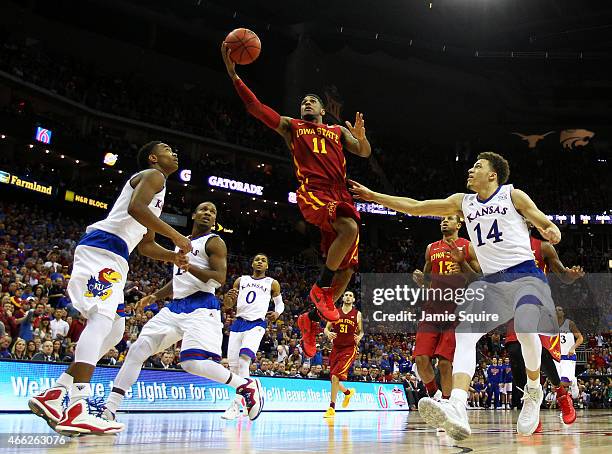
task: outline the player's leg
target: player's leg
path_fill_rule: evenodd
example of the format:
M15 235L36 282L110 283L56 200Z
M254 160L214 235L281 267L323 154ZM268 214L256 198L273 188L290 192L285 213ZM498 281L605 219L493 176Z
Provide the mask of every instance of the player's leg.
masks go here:
M506 343L506 347L509 355L513 377L512 385L515 390L524 389L527 382L527 379L524 361L523 360L521 347L519 341ZM518 408L522 407L521 400L521 394L518 392L513 393L512 406Z
M542 350L541 367L542 371L546 376L554 387L557 395L557 403L560 409L563 422L568 425L576 421L576 413L574 408L572 396L568 393L566 388L561 382L555 362L551 354L547 349L543 348Z
M226 369L218 362L221 358L221 346L223 338L220 310L200 308L190 313L181 314L181 325L185 333L183 339L180 360L181 366L186 372L228 385L235 389L245 400L250 419L253 420L257 418L263 408L263 392L259 380L255 379L244 378ZM216 297L210 295L210 300Z
M330 355L331 394L329 407L325 414L325 417L330 417L335 415L335 410L337 394L340 389L344 395L342 406L346 408L349 404L351 398L355 393L355 389L348 389L340 382L347 379L348 371L356 357L357 353L357 346L345 348L336 348L332 347L332 351Z
M336 272L332 281L333 295L333 300L335 304L338 300L344 293L349 284L354 273L354 269L350 266L349 268L341 269Z
M421 322L418 326L416 335L414 352L416 365L419 375L425 386L427 392L430 397L440 398L442 393L437 396L438 390L438 386L435 379L435 374L431 362L432 357L435 355L436 347L441 339L441 334L435 325L428 323Z
M434 354L438 359L438 368L440 372L440 382L442 390L442 399L449 399L452 391L452 361L455 350L455 335L454 328L446 326L441 328L442 330L440 338L437 343Z

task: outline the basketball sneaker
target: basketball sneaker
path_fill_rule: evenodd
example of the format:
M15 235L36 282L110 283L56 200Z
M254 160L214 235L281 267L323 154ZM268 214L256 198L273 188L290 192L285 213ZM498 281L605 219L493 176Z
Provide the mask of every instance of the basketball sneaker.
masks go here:
M57 386L48 389L34 396L28 401L28 405L31 411L36 415L42 418L48 423L50 427L54 428L62 417L64 409L64 400L66 399L68 391L64 386Z
M539 423L539 417L540 407L543 400L543 393L541 385L535 388L530 388L526 385L523 391L524 394L522 398L523 406L517 421L517 432L522 435L529 436L533 434Z
M462 402L448 400L444 400L437 401L431 398L426 397L419 400L418 405L419 414L427 424L433 427L444 429L449 436L458 441L468 438L471 434L471 430L465 406Z
M535 430L535 431L533 432L538 434L543 433L543 430L541 420L538 423L538 425Z
M351 398L355 395L356 391L354 388L350 388L352 389L349 389L349 394L344 396L342 404L342 408L347 408L350 402Z
M55 431L66 436L77 436L83 434L88 434L101 435L118 433L124 430L124 424L109 420L103 417L104 410L108 410L101 406L96 402L83 399L80 399L68 406L64 412L62 418L55 427Z
M340 316L338 309L335 307L333 299L333 292L332 288L321 288L315 283L311 289L309 296L310 300L314 303L317 309L325 319L331 322L337 321Z
M564 424L569 425L576 421L576 416L576 411L575 411L572 398L570 394L565 394L565 395L557 397L557 402L561 411L562 419Z
M236 389L236 393L240 395L244 398L246 407L250 420L255 420L260 414L264 406L264 396L260 381L254 378L250 379L246 378L247 382Z
M229 420L233 420L237 418L240 414L240 408L238 403L235 399L231 404L229 408L226 409L226 410L221 417L222 419Z
M310 357L314 356L316 353L316 336L320 331L320 327L319 323L313 321L309 318L308 313L303 313L298 318L297 325L302 335L301 345L305 356Z
M331 418L335 417L335 409L331 407L329 407L325 413L323 417L326 418Z

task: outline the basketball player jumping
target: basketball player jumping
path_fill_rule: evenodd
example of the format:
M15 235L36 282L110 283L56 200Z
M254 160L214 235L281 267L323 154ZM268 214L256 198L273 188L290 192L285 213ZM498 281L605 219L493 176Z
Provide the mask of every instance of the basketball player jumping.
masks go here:
M167 177L178 169L178 155L165 143L154 141L143 146L138 153L138 165L142 170L131 177L126 183L107 217L87 227L86 232L75 249L73 270L68 287L68 292L73 305L87 320L87 324L77 344L74 361L58 379L55 386L32 397L27 404L33 412L47 421L50 426L60 433L70 435L87 433L100 434L120 432L124 428L122 424L97 416L99 412L87 400L91 392L90 381L97 362L109 349L120 341L125 329L123 289L129 272L128 261L130 253L137 247L140 254L162 261L173 262L177 268L188 269L187 253L191 251L191 244L189 240L159 218L163 207ZM155 242L155 232L172 240L177 247L176 252L165 249ZM62 403L69 390L71 395L68 407L64 409Z
M510 172L508 162L501 156L492 152L481 153L468 173L467 186L474 194L457 193L445 199L419 201L414 199L377 193L356 182L350 182L351 190L358 198L381 204L395 210L415 215L460 215L464 219L480 265L485 276L468 287L476 297L461 308L467 314L486 314L477 320L464 319L456 328L456 346L453 364L453 388L450 399L438 401L427 397L420 400L419 411L426 422L435 427L442 428L453 438L459 440L467 438L471 432L466 410L469 385L476 368L476 344L484 334L514 317L526 367L528 380L524 392L523 407L516 424L519 434L531 435L537 427L543 394L540 380L541 342L537 332L555 334L558 328L554 314L554 305L544 274L536 267L530 245L529 234L525 219L529 220L551 244L558 243L562 237L559 229L537 207L527 194L506 183Z
M180 365L187 372L231 386L246 403L250 419L257 419L263 407L263 393L259 381L246 378L228 370L220 364L223 339L220 302L215 295L215 290L225 282L227 269L227 249L224 241L212 231L216 222L217 208L211 201L199 204L192 216L194 223L191 235L192 252L188 254L190 264L188 272L174 266L172 279L163 287L140 301L139 305L145 307L156 301L171 297L172 301L145 324L137 340L130 348L123 364L115 379L113 388L106 403L106 418L113 419L124 398L125 394L137 380L144 362L151 356L166 349L182 339Z
M255 359L262 338L265 333L267 325L266 318L272 322L276 321L283 312L284 306L279 281L265 275L269 265L267 254L259 253L252 259L252 275L245 275L240 277L234 282L233 287L226 295L224 301L225 306L237 304L236 319L231 325L227 352L230 369L234 374L244 378L248 378L251 361ZM236 398L222 416L223 419L232 420L239 416L243 396L237 395ZM268 311L270 300L274 301L274 311Z
M472 281L474 274L481 272L473 247L469 241L457 235L462 225L459 215L443 216L440 227L443 238L427 246L425 254L425 263L423 271L418 270L413 273L413 277L416 283L421 286L428 284L430 288L451 289L463 288L466 284L466 278ZM430 397L449 399L452 388L452 362L455 349L455 340L454 323L426 321L421 321L418 325L415 344L414 354L418 372ZM456 306L454 302L429 300L424 303L423 311L432 314L441 314L445 312L454 313ZM438 358L438 367L440 371L441 392L439 391L431 361L434 357Z
M310 298L317 309L301 315L297 322L303 336L302 343L305 356L313 356L316 351L315 341L320 321L319 313L328 321L338 321L339 313L334 303L344 292L358 263L359 215L347 190L345 149L361 157L370 157L371 148L365 133L363 114L357 112L354 126L346 122L347 127L323 124L325 109L320 96L309 94L301 100L301 119L296 119L280 115L270 107L261 103L238 76L227 45L222 43L221 52L229 76L232 80L235 88L249 113L282 136L291 152L299 187L296 192L299 208L306 221L319 227L321 234L321 248L326 257L326 262L319 278L310 291Z
M347 290L342 297L343 304L340 308L340 318L334 322L328 322L324 331L326 336L333 342L332 349L329 359L331 382L331 390L330 405L323 417L328 418L335 416L335 409L336 397L339 389L344 395L342 405L343 409L349 406L350 400L355 393L355 389L347 389L341 382L347 379L348 372L358 353L358 346L364 334L362 323L362 317L361 312L354 307L355 298L353 292Z

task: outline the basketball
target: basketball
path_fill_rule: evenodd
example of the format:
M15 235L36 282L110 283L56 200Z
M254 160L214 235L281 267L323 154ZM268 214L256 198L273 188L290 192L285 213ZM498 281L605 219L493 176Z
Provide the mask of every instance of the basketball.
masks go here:
M238 28L228 34L224 41L229 47L231 50L230 56L233 61L238 64L243 65L249 64L258 58L261 50L261 43L259 37L251 30L243 28Z

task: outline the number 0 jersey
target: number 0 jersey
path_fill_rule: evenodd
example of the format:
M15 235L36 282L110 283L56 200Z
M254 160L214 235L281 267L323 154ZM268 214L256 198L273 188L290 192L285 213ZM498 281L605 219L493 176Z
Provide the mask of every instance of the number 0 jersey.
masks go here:
M484 201L480 201L477 194L465 194L462 203L462 210L466 226L478 260L482 269L485 274L491 274L514 266L527 261L533 261L534 257L531 248L529 232L524 218L514 207L511 197L512 184L500 185L496 192Z
M237 311L236 316L248 321L252 321L260 319L264 319L270 305L272 289L271 289L274 279L270 277L265 277L256 279L248 275L240 276L240 285L239 294L237 300Z
M328 125L311 122L300 119L291 119L291 151L295 170L300 186L316 185L335 186L346 186L346 160L343 152L342 135L341 127L337 125Z
M182 271L174 264L173 271L173 299L179 299L184 298L193 294L199 291L215 294L215 290L222 284L212 280L207 282L203 282L191 273ZM206 250L206 244L211 238L219 236L216 234L210 233L208 234L191 239L192 250L188 255L190 265L194 265L201 268L208 270L210 269L209 260ZM178 251L177 247L174 251Z

